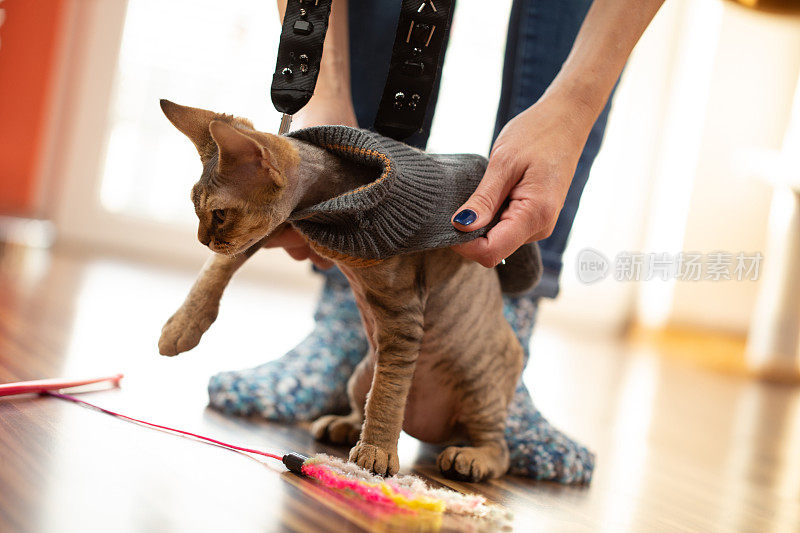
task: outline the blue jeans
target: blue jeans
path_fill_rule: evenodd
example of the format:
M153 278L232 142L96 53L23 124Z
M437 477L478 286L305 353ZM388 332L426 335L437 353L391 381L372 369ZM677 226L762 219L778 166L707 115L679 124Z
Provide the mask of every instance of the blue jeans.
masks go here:
M509 120L535 103L543 94L557 74L570 51L581 24L591 4L591 0L513 0L507 35L501 94L497 113L494 138ZM400 6L399 0L349 0L349 10L352 96L358 121L363 128L371 126L376 115L387 73ZM580 159L563 207L552 235L539 242L544 268L543 280L532 290L535 296L555 297L558 293L558 281L563 265L562 258L583 191L593 162L600 148L611 103L611 97L592 129ZM438 93L438 82L432 96L423 130L405 141L423 149L427 142ZM488 10L492 2L485 2Z

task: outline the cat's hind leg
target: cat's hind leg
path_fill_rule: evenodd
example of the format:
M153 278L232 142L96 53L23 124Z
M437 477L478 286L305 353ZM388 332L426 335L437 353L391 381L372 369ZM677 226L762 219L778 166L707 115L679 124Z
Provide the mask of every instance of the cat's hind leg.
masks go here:
M473 401L467 401L460 421L466 430L471 446L450 446L440 453L437 460L438 466L445 477L462 481L480 482L486 479L499 477L505 474L509 466L509 452L504 434L507 411L507 400L498 392L491 393L484 391Z
M358 413L352 412L347 415L324 415L312 423L311 428L312 435L316 440L329 442L333 444L346 444L351 446L357 443L360 436L363 421L363 417Z
M364 409L373 369L371 362L371 353L359 363L349 380L347 389L351 412L347 415L340 415L330 414L322 416L311 424L311 434L316 440L325 441L335 444L342 444L355 445L359 439L364 419Z

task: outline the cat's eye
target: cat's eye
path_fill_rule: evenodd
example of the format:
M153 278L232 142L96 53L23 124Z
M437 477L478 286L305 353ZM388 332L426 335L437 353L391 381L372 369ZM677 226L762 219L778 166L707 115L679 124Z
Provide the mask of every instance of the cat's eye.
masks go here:
M224 222L225 218L225 211L221 209L216 209L212 211L212 215L213 219L217 224L221 224Z

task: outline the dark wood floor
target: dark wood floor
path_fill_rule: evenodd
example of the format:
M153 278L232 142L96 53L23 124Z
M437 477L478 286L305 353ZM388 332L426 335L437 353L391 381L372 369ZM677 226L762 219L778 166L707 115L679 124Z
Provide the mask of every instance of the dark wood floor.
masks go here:
M800 393L798 389L757 383L742 377L717 375L659 355L656 350L612 339L583 338L580 333L544 323L534 339L534 359L525 376L539 406L551 420L591 446L598 454L597 473L591 487L568 487L510 477L479 485L456 484L440 477L433 466L436 451L404 435L401 441L402 468L457 489L480 493L512 510L519 531L797 531L800 524ZM226 297L220 317L199 348L174 360L157 356L156 343L161 324L183 297L193 273L127 262L5 247L0 255L0 382L59 376L79 376L123 372L127 375L120 389L87 393L85 398L126 413L241 444L276 451L345 453L312 442L304 428L226 417L206 408L205 382L213 371L252 365L282 354L309 329L313 292L239 279ZM0 398L0 531L312 531L436 529L437 523L390 519L322 492L314 484L285 473L280 464L259 463L241 455L146 429L49 397ZM480 530L481 524L443 522L441 530Z

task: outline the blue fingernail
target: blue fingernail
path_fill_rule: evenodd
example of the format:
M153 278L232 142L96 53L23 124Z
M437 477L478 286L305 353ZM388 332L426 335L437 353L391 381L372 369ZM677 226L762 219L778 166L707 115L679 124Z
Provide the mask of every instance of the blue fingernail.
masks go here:
M455 215L453 221L461 225L467 226L475 222L477 218L477 214L473 210L469 209L464 209Z

